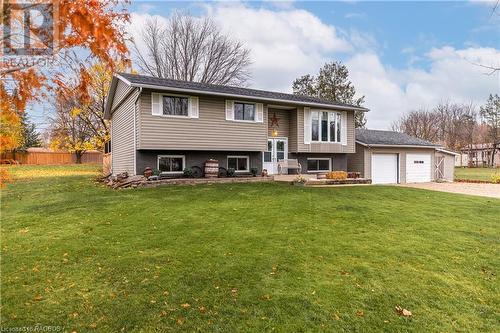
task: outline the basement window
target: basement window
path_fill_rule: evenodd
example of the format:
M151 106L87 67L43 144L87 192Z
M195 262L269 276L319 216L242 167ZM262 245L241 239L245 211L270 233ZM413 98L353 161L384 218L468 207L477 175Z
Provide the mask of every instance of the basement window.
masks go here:
M171 173L182 173L184 169L185 165L185 156L183 155L158 155L158 169L160 172Z

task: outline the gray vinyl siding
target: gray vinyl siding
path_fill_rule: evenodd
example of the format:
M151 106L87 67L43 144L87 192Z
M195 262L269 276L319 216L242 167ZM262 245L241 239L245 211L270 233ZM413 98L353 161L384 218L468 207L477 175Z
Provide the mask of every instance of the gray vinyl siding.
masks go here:
M365 178L371 178L371 158L372 154L381 153L394 153L399 154L399 176L400 174L399 183L406 183L406 154L422 154L427 153L431 154L431 180L434 180L435 174L435 162L434 149L422 148L406 148L390 147L388 148L365 148L364 152L364 156Z
M353 172L359 172L361 173L361 177L364 177L365 169L365 159L364 161L365 153L365 147L357 143L355 147L357 151L353 154L348 154L347 161L347 167L348 171Z
M283 110L268 108L268 136L271 137L273 130L277 130L277 137L283 137L290 138L290 125L289 127L290 122L291 114L294 110ZM278 120L278 127L271 127L271 119L275 113Z
M225 119L225 98L202 95L199 95L199 118L190 118L155 116L151 115L151 91L143 91L140 98L140 111L138 123L140 130L138 134L138 149L177 150L203 150L244 151L265 151L267 144L267 108L264 107L263 123L229 121Z
M111 109L113 110L131 90L136 88L134 88L127 85L127 84L120 80L118 80L118 81L115 92Z
M138 93L136 90L124 100L112 114L111 123L111 141L112 173L115 175L119 173L126 172L130 174L135 174L134 165L135 148L134 147L134 113L136 112L135 103Z
M347 144L343 145L339 143L331 143L321 142L308 144L304 144L304 111L302 107L297 110L297 126L298 134L297 151L300 152L328 153L355 153L355 136L354 115L354 111L347 111Z

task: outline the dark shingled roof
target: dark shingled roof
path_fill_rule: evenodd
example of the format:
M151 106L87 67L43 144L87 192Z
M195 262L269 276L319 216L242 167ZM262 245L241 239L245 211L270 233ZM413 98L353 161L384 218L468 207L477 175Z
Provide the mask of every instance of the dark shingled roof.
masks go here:
M309 103L314 103L335 106L354 108L364 111L368 111L369 109L353 105L337 102L333 102L318 98L306 96L252 89L203 83L168 79L135 74L119 73L117 74L132 83L132 85L149 85L167 88L174 88L192 90L209 93L215 93L246 96L252 98L268 100L284 100L292 102Z
M439 145L402 133L391 131L376 130L360 129L356 129L355 136L356 134L356 141L366 145L376 145L399 146L429 146L438 147Z

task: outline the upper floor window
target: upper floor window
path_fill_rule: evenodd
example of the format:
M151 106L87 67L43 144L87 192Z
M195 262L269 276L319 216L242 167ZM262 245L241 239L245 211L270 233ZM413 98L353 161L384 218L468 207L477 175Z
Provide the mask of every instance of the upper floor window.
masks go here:
M342 125L341 114L337 112L317 111L311 111L311 140L319 142L330 142L341 143L341 127Z
M163 114L173 116L188 116L188 109L189 101L187 97L169 96L163 96Z
M235 102L234 105L234 119L237 120L241 120L254 121L255 119L255 104L245 103Z
M164 93L151 92L151 112L153 116L176 117L199 118L199 98L196 96L190 96L178 95L170 93Z

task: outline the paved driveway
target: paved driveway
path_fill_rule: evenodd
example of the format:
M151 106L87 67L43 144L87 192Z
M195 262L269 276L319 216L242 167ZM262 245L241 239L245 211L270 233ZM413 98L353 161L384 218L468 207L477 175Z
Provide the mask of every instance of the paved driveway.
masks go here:
M427 183L405 184L400 185L400 186L416 188L439 191L454 193L482 196L496 198L500 198L500 184L469 183L453 182L455 183Z

